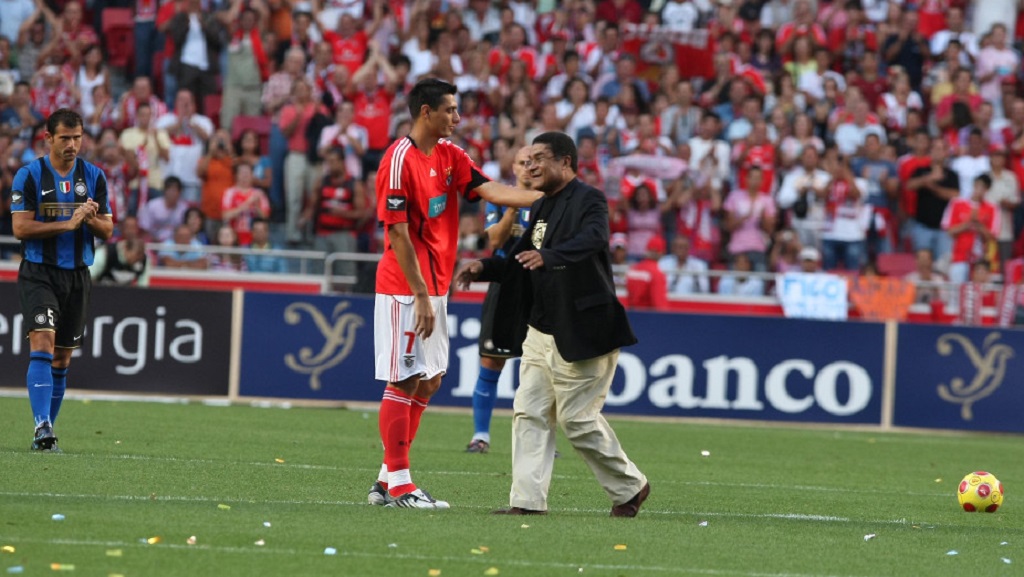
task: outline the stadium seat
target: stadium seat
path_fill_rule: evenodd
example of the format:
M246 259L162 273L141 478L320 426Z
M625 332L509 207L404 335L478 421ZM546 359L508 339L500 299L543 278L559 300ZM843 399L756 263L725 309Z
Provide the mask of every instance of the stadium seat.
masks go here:
M131 8L103 8L101 20L103 44L107 57L107 63L112 66L125 68L134 60L134 21Z
M209 94L204 97L203 110L203 114L212 120L216 128L220 128L220 113L222 105L222 94L218 93L213 94Z
M877 267L879 274L886 276L901 277L912 272L916 269L916 256L912 253L882 253L877 256Z
M235 117L232 123L232 140L236 141L244 130L251 129L255 130L259 136L261 154L265 155L269 153L269 140L271 125L271 118L264 116L257 116L241 115Z

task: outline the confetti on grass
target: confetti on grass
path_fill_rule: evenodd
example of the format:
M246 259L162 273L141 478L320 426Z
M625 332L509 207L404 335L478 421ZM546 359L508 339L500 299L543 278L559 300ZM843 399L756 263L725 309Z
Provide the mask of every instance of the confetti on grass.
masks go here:
M623 551L627 550L627 545L623 544L618 544L613 547L617 551Z
M877 534L872 533L864 535L864 541L868 541L873 539L877 536L875 535Z
M197 539L195 535L191 536L186 540L186 544L190 545L194 545L197 543Z
M484 571L484 575L491 576L499 575L500 571L497 567L491 567Z
M106 551L106 556L111 557L122 557L124 552L120 549L110 549Z
M231 509L231 506L226 504L218 504L217 507L220 510L224 510L226 511Z
M336 548L332 547L326 547L324 550L324 555L332 556L337 554L337 552Z
M52 517L51 517L53 521L61 521L65 520L65 515L61 514L57 513L59 514L53 514Z
M71 564L51 563L50 568L54 571L58 571L69 572L75 570L75 565Z
M441 570L439 569L430 569L427 574L431 577L437 577L441 575Z
M16 550L14 546L7 545L0 548L0 552L13 554Z

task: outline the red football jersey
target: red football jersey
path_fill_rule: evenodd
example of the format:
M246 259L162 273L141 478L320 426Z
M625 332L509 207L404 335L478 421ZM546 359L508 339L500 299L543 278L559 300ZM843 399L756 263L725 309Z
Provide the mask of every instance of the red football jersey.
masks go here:
M471 201L480 200L474 188L488 181L479 171L464 150L447 140L440 140L429 156L423 154L410 137L403 137L388 148L379 166L376 183L378 219L385 225L385 248L376 276L376 293L393 295L412 295L411 290L391 247L387 229L396 223L406 223L430 296L447 295L457 259L459 218L459 196Z

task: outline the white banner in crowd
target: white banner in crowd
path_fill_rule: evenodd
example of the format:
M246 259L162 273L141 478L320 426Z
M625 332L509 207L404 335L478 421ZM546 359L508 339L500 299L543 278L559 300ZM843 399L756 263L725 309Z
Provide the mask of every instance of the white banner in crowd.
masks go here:
M792 318L823 320L846 320L848 316L848 292L846 279L837 275L822 273L798 273L793 272L778 275L776 282L778 296L782 304L785 317Z

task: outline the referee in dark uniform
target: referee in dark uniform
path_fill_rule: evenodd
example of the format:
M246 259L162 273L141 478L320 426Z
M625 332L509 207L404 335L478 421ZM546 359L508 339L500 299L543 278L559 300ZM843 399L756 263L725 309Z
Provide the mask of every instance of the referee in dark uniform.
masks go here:
M13 182L11 207L14 234L22 243L22 261L19 272L18 287L23 315L31 350L26 382L36 428L31 450L59 451L53 429L65 391L67 373L73 350L81 345L91 287L89 267L93 262L94 239L105 241L112 235L113 229L105 176L99 168L77 157L82 141L84 123L81 115L69 109L58 109L47 119L45 136L50 152L18 170Z

